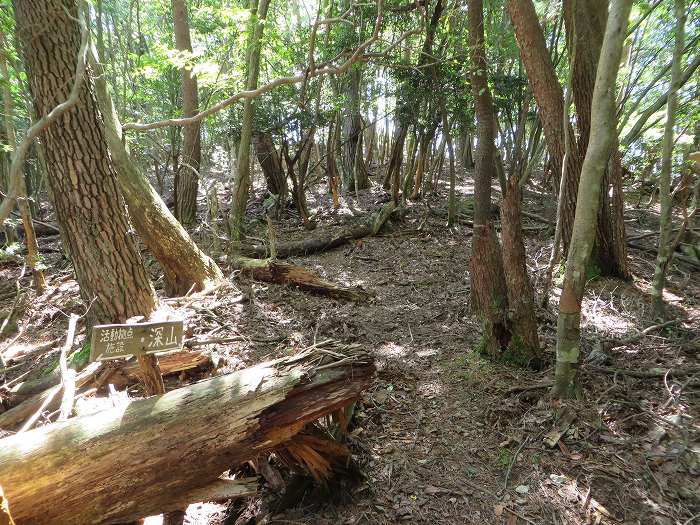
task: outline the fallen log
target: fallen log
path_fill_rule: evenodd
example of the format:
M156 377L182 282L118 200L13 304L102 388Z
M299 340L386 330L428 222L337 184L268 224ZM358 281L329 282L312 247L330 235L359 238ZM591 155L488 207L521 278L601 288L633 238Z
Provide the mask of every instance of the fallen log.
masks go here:
M339 231L306 237L300 240L276 244L275 249L277 258L286 258L294 256L302 256L325 251L341 246L353 240L376 235L389 218L396 210L395 204L391 201L382 207L380 211L372 216L368 221L361 224L344 228ZM270 245L243 245L240 251L245 256L261 258L270 256Z
M12 505L13 517L20 523L63 525L102 524L125 522L160 513L191 492L215 482L224 471L264 454L288 441L308 424L353 403L371 383L374 371L372 357L355 347L335 350L315 349L171 391L163 395L140 400L96 414L50 425L0 440L0 480Z
M281 284L289 284L311 293L338 299L344 299L361 302L373 297L371 293L359 287L345 287L323 279L311 271L303 267L284 262L267 259L256 259L240 257L235 259L234 264L240 269L242 273L260 281Z

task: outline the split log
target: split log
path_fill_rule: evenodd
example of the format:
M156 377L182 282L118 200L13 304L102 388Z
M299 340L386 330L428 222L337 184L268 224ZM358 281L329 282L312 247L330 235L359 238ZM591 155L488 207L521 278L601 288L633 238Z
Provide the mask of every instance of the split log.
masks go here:
M176 502L179 506L184 495L215 482L223 472L261 455L288 441L308 424L353 403L371 383L374 371L372 359L367 353L351 348L331 352L315 349L178 389L96 414L50 425L0 440L0 479L12 504L13 517L20 523L63 525L102 524L131 521L144 516L159 514Z
M353 240L376 235L389 218L396 210L395 204L391 201L386 204L366 222L356 225L344 228L337 232L327 233L307 237L300 240L287 242L275 245L276 257L283 258L308 255L325 251L341 246ZM270 247L265 245L248 245L241 247L241 253L246 256L262 258L270 256Z
M338 299L344 299L361 302L373 297L371 293L359 287L344 287L323 279L308 269L288 263L265 259L256 259L237 257L234 264L246 275L260 281L281 284L289 284L311 293Z
M7 500L4 496L2 487L0 487L0 525L16 525L10 513L9 505Z
M52 387L56 386L56 382L37 392L32 388L10 392L3 401L4 405L10 409L0 415L0 429L10 430L15 428L37 411L52 393ZM208 365L211 361L208 355L200 351L182 351L159 356L160 373L165 376ZM101 376L100 384L110 383L119 388L142 381L141 369L137 362L122 362L120 363L111 363L106 375ZM77 376L75 384L77 390L94 381L100 363L93 363ZM60 396L47 405L46 410L52 411L56 410Z

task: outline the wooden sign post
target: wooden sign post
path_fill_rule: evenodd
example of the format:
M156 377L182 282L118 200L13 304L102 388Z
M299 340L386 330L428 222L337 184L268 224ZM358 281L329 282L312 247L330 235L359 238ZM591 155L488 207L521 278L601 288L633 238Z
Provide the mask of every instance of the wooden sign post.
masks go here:
M183 345L183 320L155 322L136 324L121 324L99 325L94 326L92 330L91 349L91 361L100 361L123 358L134 355L138 356L181 349Z
M154 395L166 393L155 353L181 349L183 345L183 320L133 324L123 324L101 325L94 326L92 330L91 347L91 361L101 361L136 356L140 367L145 390L148 395Z

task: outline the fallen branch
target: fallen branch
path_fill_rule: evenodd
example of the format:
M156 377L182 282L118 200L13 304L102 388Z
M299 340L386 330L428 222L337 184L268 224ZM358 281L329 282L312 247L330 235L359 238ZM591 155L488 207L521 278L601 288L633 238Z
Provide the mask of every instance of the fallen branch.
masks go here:
M183 496L216 482L222 472L266 453L287 442L307 425L356 401L373 380L374 368L371 356L355 347L339 349L314 349L144 399L98 413L35 429L20 436L13 436L0 440L0 475L12 504L13 516L21 523L61 525L103 524L130 521L172 508L173 503L181 504Z
M75 381L76 375L76 370L68 368L67 356L73 345L77 323L79 317L71 313L68 330L65 344L62 349L59 361L62 379L61 383L63 391L59 416L57 421L64 421L68 419L72 413L76 387Z
M700 373L700 367L678 368L663 368L655 367L644 370L633 370L599 366L591 365L585 365L586 370L614 375L618 374L642 379L661 378L665 376L672 377L681 377Z
M671 325L677 324L683 321L683 319L679 318L675 319L647 327L640 332L634 335L621 340L613 339L606 339L601 342L608 348L615 348L629 345L642 339L647 335L652 332Z
M51 386L46 390L33 395L0 415L0 429L7 430L12 430L28 419L34 414L40 414L46 410L53 410L57 409L59 404L56 396L62 388L61 384ZM91 382L101 368L101 363L92 363L75 377L75 388L79 389Z
M237 257L234 262L242 273L260 281L281 284L289 284L311 293L338 299L344 299L361 302L373 297L371 293L359 287L344 287L323 279L308 269L288 263L264 259L254 259L242 257Z
M308 236L301 240L282 243L276 243L276 257L284 259L293 256L302 256L326 251L343 245L353 240L376 235L396 209L395 204L391 201L368 221L362 224L348 227L336 232L312 236ZM266 245L248 245L241 247L241 253L247 256L262 258L270 256L270 247Z

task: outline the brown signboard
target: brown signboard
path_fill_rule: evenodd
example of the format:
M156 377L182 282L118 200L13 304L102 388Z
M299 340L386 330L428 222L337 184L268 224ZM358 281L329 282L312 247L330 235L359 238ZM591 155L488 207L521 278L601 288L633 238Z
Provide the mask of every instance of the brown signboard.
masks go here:
M115 324L94 326L92 330L91 349L91 361L101 361L128 357L134 355L150 354L181 349L183 344L183 321L179 320L169 321L144 323L136 324Z

